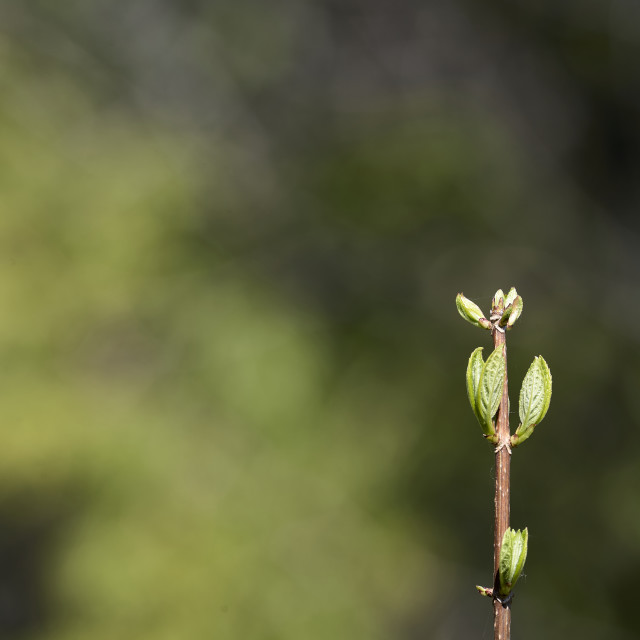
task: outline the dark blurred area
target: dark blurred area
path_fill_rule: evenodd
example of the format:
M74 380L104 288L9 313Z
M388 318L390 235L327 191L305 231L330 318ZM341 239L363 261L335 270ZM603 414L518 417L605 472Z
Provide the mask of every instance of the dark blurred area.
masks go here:
M508 337L513 425L520 383L534 355L543 354L555 378L548 418L512 459L512 526L530 528L529 558L513 604L514 638L626 640L640 637L634 605L640 595L640 342L634 318L640 317L640 74L640 4L631 0L550 2L523 0L366 0L147 0L0 3L0 305L0 637L12 639L450 640L492 637L491 607L473 588L491 582L493 456L467 403L463 377L470 352L491 339L459 319L454 300L460 290L486 310L497 288L518 287L525 313Z

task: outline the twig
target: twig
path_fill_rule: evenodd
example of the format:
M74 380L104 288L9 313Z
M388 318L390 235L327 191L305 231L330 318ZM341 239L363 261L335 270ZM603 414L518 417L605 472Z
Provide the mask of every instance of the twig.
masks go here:
M494 618L494 640L510 640L511 612L510 601L506 603L500 599L499 568L500 550L505 531L509 528L510 514L510 467L511 457L509 415L508 380L506 372L502 395L496 423L496 433L498 437L498 445L496 446L495 461L494 530L494 583L493 596ZM506 336L505 332L493 329L494 348L504 346L505 372L507 359L506 346Z
M493 298L491 312L487 317L477 305L460 294L456 298L456 305L461 316L476 327L491 331L494 345L493 353L485 361L482 355L483 348L479 347L472 352L467 369L466 378L468 398L486 439L495 446L494 543L494 560L493 587L476 586L480 594L492 598L494 611L494 640L510 640L512 590L521 574L526 559L528 546L528 529L515 531L510 528L510 468L512 449L528 439L545 415L550 404L552 380L548 366L541 356L535 357L523 381L519 399L519 414L521 422L514 434L510 434L507 364L506 331L511 328L522 313L523 301L513 287L506 296L499 289Z

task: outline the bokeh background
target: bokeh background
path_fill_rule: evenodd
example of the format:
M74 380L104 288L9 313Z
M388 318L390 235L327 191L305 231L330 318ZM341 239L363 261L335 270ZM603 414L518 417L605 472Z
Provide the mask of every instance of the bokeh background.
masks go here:
M509 337L512 406L532 357L543 353L554 375L554 395L548 417L513 460L512 525L530 527L530 557L514 603L514 638L627 640L640 637L637 603L640 593L640 222L640 5L633 0L401 0L161 0L34 2L0 3L0 636L12 640L209 640L449 640L492 637L491 606L473 587L491 582L493 457L467 404L463 377L470 352L491 339L459 318L453 301L460 290L486 309L495 290L515 285L525 300L524 314Z

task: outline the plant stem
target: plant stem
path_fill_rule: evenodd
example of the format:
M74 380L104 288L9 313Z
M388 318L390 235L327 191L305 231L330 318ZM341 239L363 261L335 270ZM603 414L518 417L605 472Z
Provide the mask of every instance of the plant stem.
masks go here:
M499 576L499 566L500 550L504 534L509 526L510 514L510 461L511 455L510 444L508 381L505 374L504 386L496 424L496 430L499 442L495 456L495 491L494 504L495 508L494 537L494 640L510 640L511 612L510 603L503 604L498 598L500 589ZM493 333L494 347L504 346L505 364L507 358L505 333L494 328Z

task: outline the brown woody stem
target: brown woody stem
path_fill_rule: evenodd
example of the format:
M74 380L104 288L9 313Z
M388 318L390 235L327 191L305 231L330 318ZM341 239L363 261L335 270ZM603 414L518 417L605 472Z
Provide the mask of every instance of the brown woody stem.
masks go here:
M496 423L496 432L498 439L495 456L496 471L494 504L495 508L494 535L494 598L493 602L494 610L494 640L510 640L511 612L510 603L503 604L500 600L499 566L500 550L504 534L509 526L510 514L510 460L511 456L510 441L509 414L508 384L507 375L505 375L504 387ZM494 347L504 346L505 365L507 360L506 345L506 337L504 332L494 328L493 333Z

